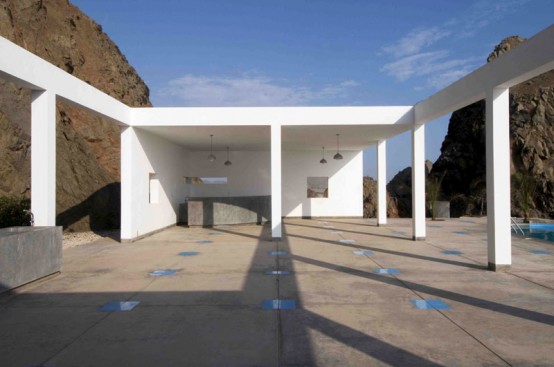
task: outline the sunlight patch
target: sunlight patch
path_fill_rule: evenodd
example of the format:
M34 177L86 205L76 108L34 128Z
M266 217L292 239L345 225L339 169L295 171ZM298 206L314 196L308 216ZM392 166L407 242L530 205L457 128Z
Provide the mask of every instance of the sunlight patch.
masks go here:
M186 256L184 257L196 256L200 253L198 252L181 252L177 254L180 256Z
M374 271L375 273L380 274L389 274L396 275L400 274L400 271L398 269L392 268L376 268Z
M172 269L167 269L165 270L157 270L153 271L148 275L153 276L168 276L176 274L177 271Z
M371 255L374 253L371 251L365 250L363 251L354 251L352 252L356 255Z
M112 301L105 304L98 309L98 311L105 312L133 311L132 310L141 302L137 301Z
M264 300L262 304L262 308L265 310L275 310L279 309L288 310L294 309L296 308L296 304L294 300L282 300L276 299L274 300Z
M286 255L289 253L286 251L270 251L269 254L271 256Z
M449 310L450 306L441 300L436 299L438 300L411 300L411 303L414 304L417 309L428 310L432 309L439 310Z
M443 250L442 252L443 254L452 255L459 255L463 254L463 252L455 250Z

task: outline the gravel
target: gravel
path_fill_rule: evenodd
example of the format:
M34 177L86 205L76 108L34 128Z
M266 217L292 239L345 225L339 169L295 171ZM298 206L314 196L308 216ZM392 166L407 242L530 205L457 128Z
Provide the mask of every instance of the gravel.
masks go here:
M118 238L119 231L103 231L99 232L63 232L63 248L65 249L92 243L101 239L108 238Z

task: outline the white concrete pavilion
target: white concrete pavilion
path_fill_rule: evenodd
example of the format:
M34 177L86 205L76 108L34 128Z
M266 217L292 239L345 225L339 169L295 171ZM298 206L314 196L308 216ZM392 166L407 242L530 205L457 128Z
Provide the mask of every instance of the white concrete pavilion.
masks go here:
M413 240L425 239L425 123L482 99L486 99L487 115L486 123L488 238L488 260L490 269L497 270L511 266L510 199L509 88L554 68L554 26L551 26L507 54L484 66L414 106L376 107L224 108L131 108L3 38L0 39L0 76L32 91L32 208L37 226L55 226L56 162L56 102L58 98L109 119L121 126L121 240L132 240L176 223L178 206L184 197L193 193L183 182L183 176L225 176L229 178L228 184L208 192L195 192L202 195L271 195L271 214L272 236L280 239L282 216L342 217L362 216L362 149L377 144L378 200L378 225L386 224L386 140L409 129L412 135ZM307 199L306 194L306 177L329 177L329 199ZM212 133L219 165L207 162ZM336 147L336 134L340 134L340 151L345 159L338 161L330 159ZM223 166L227 146L232 148L233 168ZM319 164L322 145L327 148L328 165ZM156 200L151 199L151 182L154 177L156 184Z

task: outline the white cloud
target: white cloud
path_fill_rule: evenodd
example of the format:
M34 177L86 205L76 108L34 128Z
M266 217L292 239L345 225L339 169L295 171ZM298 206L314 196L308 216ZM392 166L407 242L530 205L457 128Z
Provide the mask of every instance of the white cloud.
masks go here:
M499 1L483 0L478 0L471 5L466 12L445 22L439 26L415 28L392 44L382 48L383 53L390 56L391 60L385 63L380 70L402 82L406 81L412 78L423 77L419 89L433 88L437 89L445 86L464 76L482 61L475 57L468 58L452 57L448 49L433 47L442 40L448 41L449 47L457 45L459 39L473 37L484 28L501 19L510 13L521 11L521 7L531 0L503 0Z
M416 76L425 76L433 74L447 73L456 70L467 70L473 63L475 59L448 59L449 53L443 49L438 51L421 53L409 56L384 65L381 71L385 72L399 81L403 81Z
M450 31L436 27L431 28L419 28L413 30L394 44L384 47L383 50L385 53L394 55L396 57L400 57L419 53L421 50L430 46L439 40L450 35Z
M452 69L437 73L428 78L425 86L418 88L423 89L431 88L434 89L440 89L445 87L468 74L472 69L468 67L464 66L459 69Z
M309 88L304 86L291 86L283 85L263 76L221 77L200 76L189 74L171 81L159 90L158 95L171 99L179 105L189 106L293 106L312 103L322 100L330 100L347 97L349 90L359 85L356 81L348 80L335 84L327 85L320 89Z

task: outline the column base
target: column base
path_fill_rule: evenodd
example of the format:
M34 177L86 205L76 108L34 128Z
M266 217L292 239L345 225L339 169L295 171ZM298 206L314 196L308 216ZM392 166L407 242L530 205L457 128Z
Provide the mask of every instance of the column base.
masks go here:
M383 226L384 226L388 223L377 223L377 225L378 227Z
M282 239L282 237L273 237L272 236L271 241L281 241Z
M426 237L418 237L414 236L411 238L415 241L425 241L426 239Z
M488 262L488 270L494 271L497 272L506 272L510 270L511 269L511 265L501 264L496 264Z

